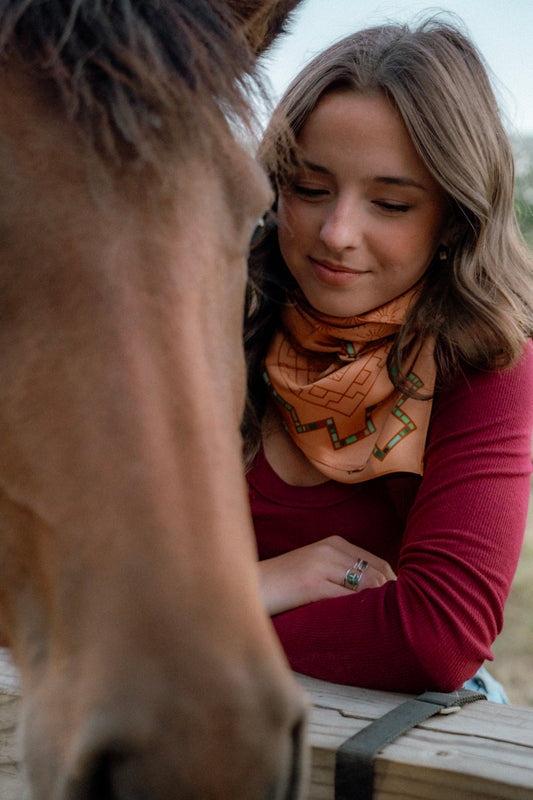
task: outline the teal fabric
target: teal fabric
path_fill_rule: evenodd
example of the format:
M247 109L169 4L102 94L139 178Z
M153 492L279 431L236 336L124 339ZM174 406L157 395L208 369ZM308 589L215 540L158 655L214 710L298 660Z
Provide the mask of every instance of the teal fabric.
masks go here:
M486 668L483 665L474 676L463 684L464 688L484 693L489 701L499 703L508 704L509 701L502 685L492 677Z

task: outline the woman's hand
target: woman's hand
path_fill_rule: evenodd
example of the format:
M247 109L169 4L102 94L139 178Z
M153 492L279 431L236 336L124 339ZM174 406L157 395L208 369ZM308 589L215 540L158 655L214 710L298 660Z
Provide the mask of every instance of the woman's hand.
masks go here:
M337 536L331 536L327 538L279 556L259 562L261 593L265 607L271 616L318 600L352 594L354 589L344 587L344 579L347 571L361 559L369 563L355 590L379 587L388 581L395 580L396 576L387 562Z

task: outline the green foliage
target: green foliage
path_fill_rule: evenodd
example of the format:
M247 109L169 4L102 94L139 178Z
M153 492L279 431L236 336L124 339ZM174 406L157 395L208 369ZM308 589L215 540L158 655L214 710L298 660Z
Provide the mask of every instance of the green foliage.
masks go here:
M516 165L515 198L517 216L523 235L533 250L533 136L524 137L514 142L514 146Z

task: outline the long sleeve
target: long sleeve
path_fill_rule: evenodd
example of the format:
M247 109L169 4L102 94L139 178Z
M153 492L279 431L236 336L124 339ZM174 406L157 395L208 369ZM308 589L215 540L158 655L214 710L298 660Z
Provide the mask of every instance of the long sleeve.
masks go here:
M416 692L428 689L451 691L464 683L491 654L490 647L503 626L503 611L520 554L530 490L531 458L531 435L533 424L533 348L528 346L522 360L512 369L494 373L470 372L458 378L453 388L435 398L426 454L425 472L398 535L391 520L385 525L390 508L362 512L366 539L362 541L357 527L362 525L352 512L353 542L394 561L387 546L388 523L392 540L397 536L397 582L332 600L319 601L279 615L272 620L294 670L335 682L398 691ZM358 503L364 502L365 495L389 507L391 498L362 483L358 488ZM369 529L375 516L375 537ZM322 538L333 531L322 530Z

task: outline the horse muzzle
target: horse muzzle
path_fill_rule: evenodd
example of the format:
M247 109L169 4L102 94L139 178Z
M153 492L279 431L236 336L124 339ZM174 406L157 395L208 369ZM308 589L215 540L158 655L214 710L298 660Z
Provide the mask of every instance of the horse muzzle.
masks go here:
M28 800L302 800L306 778L305 723L306 715L305 706L291 698L286 717L274 725L268 710L260 715L234 712L228 721L223 716L206 727L203 721L162 715L149 718L134 700L119 713L104 706L85 715L78 725L72 723L67 712L53 713L49 704L44 724L35 705L23 717L26 775L29 789Z
M206 786L205 774L219 771L221 765L214 762L206 755L203 774L195 778L188 773L185 778L182 774L179 754L171 763L163 764L157 753L147 751L143 753L126 736L122 739L108 736L105 731L92 730L92 736L85 742L74 772L67 776L57 800L301 800L303 780L302 775L302 725L297 723L287 743L287 748L273 768L268 763L266 771L272 773L263 780L257 776L266 770L260 762L237 782L232 778L228 784L223 776L217 782L219 786ZM239 761L239 753L234 753L235 762Z

